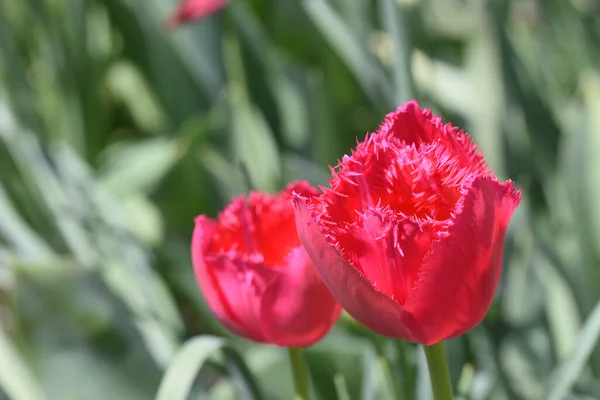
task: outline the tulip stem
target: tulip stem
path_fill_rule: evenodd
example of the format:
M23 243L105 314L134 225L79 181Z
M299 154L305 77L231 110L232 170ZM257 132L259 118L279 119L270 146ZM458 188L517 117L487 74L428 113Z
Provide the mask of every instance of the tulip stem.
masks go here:
M453 400L453 391L447 362L445 349L443 340L430 346L424 346L424 348L427 360L433 392L433 396L435 400Z
M295 385L295 400L309 400L308 381L306 368L303 355L301 349L292 347L289 347L288 349Z

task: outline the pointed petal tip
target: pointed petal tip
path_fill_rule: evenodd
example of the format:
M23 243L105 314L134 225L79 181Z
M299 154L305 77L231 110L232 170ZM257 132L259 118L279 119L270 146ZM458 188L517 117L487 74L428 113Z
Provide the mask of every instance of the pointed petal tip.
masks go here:
M285 187L283 191L289 194L293 200L296 197L308 198L320 195L319 191L306 180L301 180L299 181L294 181L290 183Z
M507 200L511 203L511 207L510 212L514 211L520 203L522 196L522 191L516 187L514 181L509 179L503 182L494 175L492 171L484 176L497 186L498 190L498 195L503 199Z
M206 230L213 229L214 226L216 222L212 219L207 216L202 214L203 215L198 215L194 220L194 231L202 231Z
M522 197L522 191L516 187L515 183L511 180L509 179L503 184L509 189L508 194L510 198L514 200L517 206L519 204Z
M407 109L413 109L415 108L420 109L419 103L418 103L417 99L415 99L413 98L402 105L398 108Z
M170 16L165 19L162 24L164 29L171 32L175 30L185 23L204 18L227 6L230 0L182 0L178 6L177 10Z
M411 99L405 103L398 106L395 111L388 114L388 116L394 116L399 114L408 113L421 113L425 111L426 110L421 109L419 102L415 99Z

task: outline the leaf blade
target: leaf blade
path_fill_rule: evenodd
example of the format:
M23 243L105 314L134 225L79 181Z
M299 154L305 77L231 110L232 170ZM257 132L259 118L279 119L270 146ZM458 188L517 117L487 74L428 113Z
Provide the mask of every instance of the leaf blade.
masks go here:
M224 339L210 336L205 336L201 337L196 337L186 342L174 357L162 379L155 400L186 400L195 378L200 369L211 354L220 349L225 345Z

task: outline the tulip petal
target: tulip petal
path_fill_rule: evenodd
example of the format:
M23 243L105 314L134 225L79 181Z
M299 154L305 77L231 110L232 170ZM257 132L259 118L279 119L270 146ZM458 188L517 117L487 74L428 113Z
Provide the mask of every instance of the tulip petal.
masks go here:
M175 29L181 24L202 18L214 13L228 4L228 0L182 0L174 13L165 20L165 26L169 29Z
M417 277L419 267L431 246L433 236L431 227L424 224L420 225L406 218L402 220L396 220L375 209L368 209L359 215L357 222L347 227L343 235L338 233L335 237L339 243L335 247L344 254L352 265L360 265L363 278L367 279L377 291L390 297L403 305Z
M259 313L262 294L273 276L273 272L269 268L256 264L252 264L247 260L241 260L235 253L226 253L207 255L209 240L215 229L215 223L202 215L196 219L196 226L192 240L192 257L195 273L202 292L209 306L219 321L236 334L257 341L265 341L264 335L261 331L259 320Z
M287 258L287 267L279 270L263 296L260 314L263 330L269 341L281 346L308 346L322 338L331 328L339 317L341 309L329 291L323 284L313 266L308 255L302 247L297 247L290 252Z
M389 113L380 127L378 132L395 136L399 138L409 145L422 143L430 143L434 139L436 131L435 123L429 123L432 122L429 114L425 114L424 110L421 110L416 100L411 100L398 108L395 112Z
M502 252L505 232L511 216L520 199L520 192L515 191L513 184L509 181L503 184L491 175L486 175L475 179L468 191L457 205L454 221L446 236L433 244L431 251L426 257L414 287L404 306L404 312L412 317L403 320L403 324L417 335L416 340L420 343L427 345L463 334L481 321L489 308L501 276L502 264Z
M260 321L260 312L262 297L276 274L270 269L260 263L253 263L236 255L223 254L223 255L215 257L209 272L214 276L214 284L220 287L223 300L230 308L234 317L240 321L240 325L244 328L243 336L254 341L269 342L262 328Z
M454 155L458 157L462 166L476 170L481 173L485 173L487 166L483 159L483 154L477 152L477 148L466 134L450 124L444 124L440 117L432 114L431 110L420 108L416 99L401 106L394 112L388 114L377 132L385 136L390 136L402 140L405 144L419 147L423 144L433 143L437 140L441 141L443 146L451 148Z
M213 285L213 277L209 274L207 265L204 256L210 244L210 239L214 233L217 225L209 219L203 216L199 216L195 221L195 228L193 232L191 250L192 260L196 277L198 282L201 287L205 300L217 318L221 321L227 320L226 326L233 331L237 333L244 330L240 326L238 321L231 320L231 311L227 304L223 302L223 295L218 285Z
M344 259L335 248L330 245L313 218L304 198L297 195L294 199L294 207L296 215L296 224L301 241L323 281L341 305L345 309L357 320L380 334L393 337L400 337L414 341L413 334L400 324L404 314L402 306L391 298L375 290L369 281L363 277L361 273ZM405 317L410 320L410 315Z

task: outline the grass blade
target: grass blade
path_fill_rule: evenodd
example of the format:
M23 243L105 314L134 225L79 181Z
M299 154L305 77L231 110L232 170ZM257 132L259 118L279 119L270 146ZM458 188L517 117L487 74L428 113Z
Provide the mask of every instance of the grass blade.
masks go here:
M594 308L582 328L575 343L576 345L568 358L558 366L552 374L544 398L551 400L558 400L566 398L572 388L580 376L600 337L600 301Z
M14 207L2 185L0 183L0 237L7 241L15 252L24 258L37 259L46 259L51 257L52 251L42 239L38 236L30 228L21 218Z
M156 398L156 400L187 400L194 381L200 369L210 356L225 345L224 339L208 336L194 338L188 341L175 356L169 366L161 382Z
M226 359L226 365L230 375L238 391L239 398L246 400L260 400L263 398L258 384L240 354L231 348L222 348Z
M371 54L361 47L354 34L328 3L322 0L305 0L303 4L306 11L316 25L333 48L346 63L348 67L353 73L365 92L374 104L385 107L392 103L392 97L387 88L387 78L381 68L375 62Z
M393 51L394 61L393 65L394 91L394 98L397 104L403 104L413 98L413 87L412 76L410 66L410 44L407 38L403 23L401 21L402 17L401 8L395 0L380 0L380 8L383 24L393 44Z
M26 364L0 326L0 358L5 367L0 368L0 387L5 391L9 398L23 400L40 400L44 399L43 391Z

